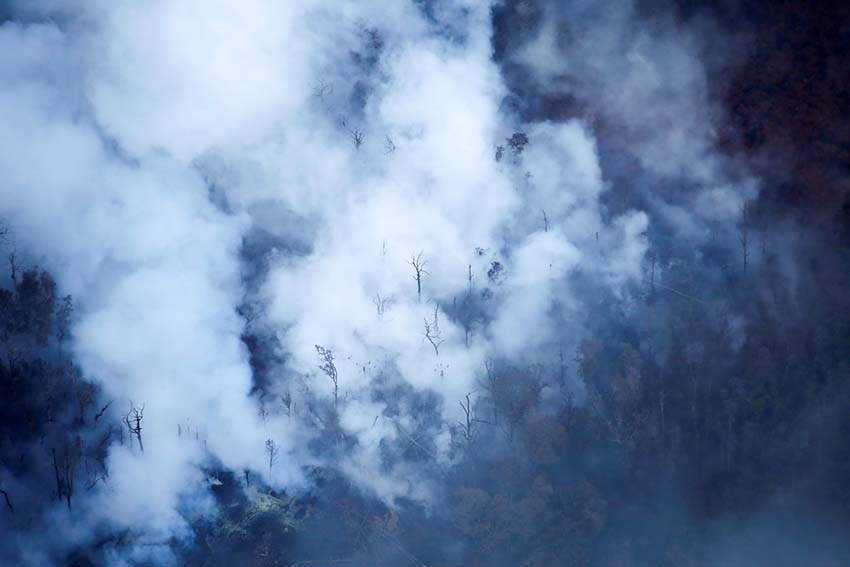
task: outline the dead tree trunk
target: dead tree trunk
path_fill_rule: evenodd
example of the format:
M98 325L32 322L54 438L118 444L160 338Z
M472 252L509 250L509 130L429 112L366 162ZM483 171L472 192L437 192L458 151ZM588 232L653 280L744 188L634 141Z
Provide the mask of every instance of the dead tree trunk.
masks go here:
M66 449L61 460L57 458L57 454L55 448L51 449L54 470L57 487L57 500L65 500L68 510L71 511L72 507L72 499L74 491L74 475L78 460L78 447L71 447Z
M268 458L269 468L269 477L271 478L273 466L276 461L279 454L279 448L275 442L271 439L267 439L265 446L266 453Z
M439 357L439 348L445 341L442 337L438 320L438 312L439 308L435 306L433 321L429 322L427 318L424 319L424 325L425 337L435 350L435 355Z
M410 263L414 269L414 275L413 277L417 285L417 297L418 301L421 301L422 282L423 277L431 274L424 268L427 264L427 260L423 258L423 252L421 251L416 255L412 255L411 258Z
M334 358L332 350L323 347L319 345L314 345L321 361L319 368L331 379L333 386L333 402L335 412L338 408L338 389L339 385L338 380L338 371L334 362Z
M467 451L471 450L474 438L474 422L475 420L471 400L470 398L471 394L467 394L465 397L465 401L458 401L464 414L464 420L460 423L462 436Z
M135 407L132 401L130 403L130 409L123 419L131 435L135 436L138 442L140 450L143 454L144 450L141 433L142 429L141 423L143 419L144 404L139 408Z
M0 489L0 494L2 494L4 498L6 504L11 513L12 513L16 512L11 502L9 495L7 491L3 489Z

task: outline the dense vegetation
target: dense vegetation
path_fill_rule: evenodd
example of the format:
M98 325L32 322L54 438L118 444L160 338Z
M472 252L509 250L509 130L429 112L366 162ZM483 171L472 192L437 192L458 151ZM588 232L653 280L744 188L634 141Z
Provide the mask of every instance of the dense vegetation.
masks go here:
M8 524L19 529L31 529L42 521L40 515L51 501L61 501L69 511L74 508L76 494L91 489L108 475L104 462L109 442L115 430L104 418L105 408L97 406L100 392L96 386L82 377L65 345L73 309L70 296L60 296L51 275L38 267L19 271L11 254L8 286L0 290L0 332L2 336L2 359L0 363L0 460L3 472L0 482Z
M566 360L522 369L494 360L470 408L470 420L454 426L455 464L446 470L432 462L428 449L412 439L408 446L387 448L436 471L444 483L439 505L428 511L412 501L394 510L366 495L331 470L314 470L314 491L295 497L260 487L245 492L244 480L222 471L209 471L221 482L213 488L220 505L216 520L197 524L194 545L181 551L187 564L287 565L321 559L353 565L702 565L717 560L717 547L759 515L772 517L749 541L735 542L736 564L799 565L796 546L808 538L820 554L807 559L810 565L839 565L843 542L835 537L850 520L850 396L846 345L850 339L849 259L846 243L834 253L821 251L800 274L798 300L792 300L770 261L746 271L730 257L720 294L708 297L692 279L649 281L640 302L624 313L621 301L611 298L597 307L598 332ZM62 346L70 312L70 298L60 299L48 273L34 269L16 275L1 295L4 341L2 416L5 512L23 523L36 521L40 503L59 498L72 508L75 493L92 487L105 472L102 454L114 429L101 423L95 387L81 379ZM562 365L576 369L587 389L587 399L578 403L568 389L558 389ZM323 442L341 451L346 441L329 421ZM423 399L417 418L426 432L431 411ZM794 534L790 555L783 555L782 533ZM836 239L850 237L850 228L837 218Z
M222 506L218 525L198 527L197 544L186 554L196 565L224 563L234 558L257 565L285 565L317 559L338 560L347 565L712 565L724 559L731 565L800 565L799 548L811 549L806 565L839 565L846 548L840 536L850 518L850 429L847 344L850 339L850 309L847 293L850 259L843 251L817 260L837 268L826 271L813 266L801 273L799 301L792 300L770 261L746 271L731 259L716 296L705 295L694 280L649 282L641 302L625 314L619 301L611 299L598 307L599 334L585 340L572 361L587 389L587 400L578 404L568 390L558 389L560 364L519 368L494 361L472 407L472 420L454 427L458 462L440 473L446 482L440 505L427 512L414 504L389 510L328 471L316 471L316 493L297 499L274 493L247 500L229 475L217 490ZM429 467L429 450L412 441L405 451ZM427 420L427 403L420 419Z

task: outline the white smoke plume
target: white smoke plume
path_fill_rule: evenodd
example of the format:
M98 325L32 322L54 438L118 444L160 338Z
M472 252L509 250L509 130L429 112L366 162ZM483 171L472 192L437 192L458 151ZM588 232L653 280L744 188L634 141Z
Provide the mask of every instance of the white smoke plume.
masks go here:
M380 447L417 427L404 413L392 413L373 387L388 380L415 392L436 394L441 424L431 427L435 462L450 460L449 424L458 420L458 401L475 389L490 357L554 363L559 347L573 348L584 324L571 280L581 275L609 293L622 294L642 278L648 214L633 210L612 218L600 200L608 188L590 126L580 121L525 123L502 103L508 92L492 53L490 4L465 0L439 0L423 10L418 2L159 0L19 4L27 23L6 22L0 29L0 214L14 229L17 246L47 264L78 304L73 349L84 374L102 385L117 420L133 405L144 405L144 453L127 439L109 450L109 482L87 497L83 522L56 515L56 523L82 539L88 528L107 522L155 542L186 534L187 521L210 510L203 467L252 472L273 486L295 489L306 485L305 465L333 465L389 503L402 496L428 502L431 485L402 461L383 468ZM637 65L662 65L684 81L667 94L677 114L700 102L703 87L690 59L636 39L623 67L611 81L632 85L630 96L605 100L624 117L632 115L625 102L651 103L657 88L633 73ZM694 132L675 132L688 149L667 160L669 137L644 136L643 124L631 124L644 143L638 156L647 168L675 168L708 185L718 176L690 165L712 163L701 121L693 122ZM340 426L357 446L333 459L309 448L315 432L312 401L332 402L335 385L319 367L316 344L334 353ZM598 45L599 38L619 37L609 31L585 41L596 46L577 55L591 70L562 69L546 52L555 32L548 28L525 52L543 77L574 72L586 77L601 70L619 46ZM265 398L252 394L252 375L242 334L246 327L263 327L279 344L284 361L274 366ZM718 215L736 218L721 185L700 197ZM485 317L458 316L462 302L484 305ZM258 254L246 256L246 244L259 233L268 237ZM270 438L282 451L271 468L264 448ZM246 285L245 263L255 266L260 281ZM419 293L412 261L423 267Z

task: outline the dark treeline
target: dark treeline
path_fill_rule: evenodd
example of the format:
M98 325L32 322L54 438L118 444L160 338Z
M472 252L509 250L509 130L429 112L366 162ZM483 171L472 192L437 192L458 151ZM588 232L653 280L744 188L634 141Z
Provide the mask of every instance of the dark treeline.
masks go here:
M4 531L8 534L38 532L44 520L42 513L58 501L70 514L74 509L78 495L92 489L108 475L105 463L107 449L113 434L117 432L104 416L106 408L100 406L100 393L98 387L82 377L66 345L69 335L73 308L71 296L61 296L51 275L40 268L19 268L14 254L10 254L6 285L0 290L0 459L4 476L0 477ZM0 562L18 560L10 547L0 550Z
M720 285L669 274L648 282L642 302L625 315L622 304L612 299L597 307L598 330L567 361L586 387L586 399L577 402L570 387L559 388L559 363L522 368L494 361L470 405L470 418L453 426L456 465L439 472L444 486L439 505L427 511L413 503L390 510L329 471L315 471L315 494L301 499L273 493L249 503L232 477L217 489L224 519L214 527L198 527L196 544L185 557L193 565L225 564L234 560L255 565L286 565L322 559L318 564L375 565L539 566L566 565L842 565L848 551L845 537L850 520L850 429L847 345L850 340L850 306L847 293L850 259L844 251L821 252L817 263L799 271L794 296L769 256L745 269L741 258L718 258L718 266L730 264ZM405 447L387 448L387 459L405 458L431 467L428 448L412 442ZM838 218L833 228L850 235L850 227ZM430 414L427 403L421 404L422 422Z

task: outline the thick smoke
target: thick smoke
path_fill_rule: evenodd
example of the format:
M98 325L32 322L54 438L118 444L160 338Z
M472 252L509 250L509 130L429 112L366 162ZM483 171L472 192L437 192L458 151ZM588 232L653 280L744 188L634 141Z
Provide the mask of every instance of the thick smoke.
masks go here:
M62 287L76 297L79 319L74 329L74 350L85 375L101 383L116 415L123 414L130 402L145 406L145 453L114 445L109 456L110 483L90 504L90 523L102 519L161 538L181 529L180 499L197 494L199 465L209 458L203 447L228 466L261 468L264 433L248 396L251 374L239 338L242 324L233 307L240 297L238 250L246 220L220 212L208 201L202 177L166 155L126 155L102 135L83 97L71 97L85 81L82 46L49 24L36 24L24 27L9 23L3 28L4 54L17 54L12 64L4 65L3 124L4 213L12 226L16 242L32 254L45 254ZM178 424L198 433L204 445L176 436Z
M738 246L741 221L759 185L744 167L715 150L722 112L711 100L702 50L705 29L684 29L665 19L643 21L631 2L511 3L514 17L536 23L508 40L494 36L491 2L464 0L361 2L347 1L103 1L12 3L14 19L0 25L0 215L10 225L19 254L50 269L77 304L72 351L84 377L101 385L112 418L119 423L129 409L144 406L143 448L126 432L108 447L108 480L82 496L74 515L48 509L49 526L64 533L52 545L84 544L102 530L129 531L138 543L125 559L166 561L166 543L190 538L189 523L213 512L209 470L228 471L246 480L296 492L310 487L312 467L330 467L389 506L409 499L428 507L440 499L442 471L455 459L453 425L463 418L463 400L478 399L492 361L522 367L538 362L562 379L544 387L543 399L567 395L583 401L584 389L567 362L592 322L589 306L611 297L632 306L656 268L648 254L653 230L676 234L678 245ZM528 100L567 95L579 111L553 122ZM39 561L41 538L20 539L21 555ZM428 467L398 449L415 444L427 458ZM516 103L518 81L531 85ZM665 189L679 184L687 189L673 196Z
M274 396L331 398L333 383L319 371L315 344L331 350L337 359L340 428L360 443L338 466L388 501L401 495L428 500L421 481L403 466L381 472L378 448L415 424L380 419L387 407L369 394L377 375L438 396L446 422L457 419L457 402L474 389L489 356L519 359L576 336L548 318L555 301L572 310L568 275L579 269L615 291L640 277L647 218L636 211L606 221L598 198L606 190L593 138L582 122L524 124L500 105L507 92L491 55L489 5L437 3L429 17L415 6L397 2L380 9L321 2L296 7L261 1L241 4L182 1L152 3L114 2L79 5L76 10L43 11L60 21L3 25L3 213L15 229L17 242L31 254L44 256L79 305L73 347L84 374L101 383L117 417L131 403L144 406L144 453L128 445L112 447L109 457L110 483L90 506L92 516L158 538L180 532L184 514L204 502L198 467L212 459L227 469L269 475L263 463L266 438L282 445L285 454L266 480L278 486L298 486L301 466L317 459L302 443L311 434L278 403L260 416L251 392L251 370L240 337L244 323L237 313L246 290L240 282L240 243L255 233L269 234L271 244L250 262L263 262L268 272L247 302L269 306L263 317L287 358L269 385ZM493 305L491 319L475 321L451 306L470 296ZM447 459L449 433L435 430L437 460ZM305 251L292 256L279 246L292 239ZM422 262L421 294L414 279L413 258ZM516 132L526 132L528 144L505 142ZM452 20L457 36L441 33Z

